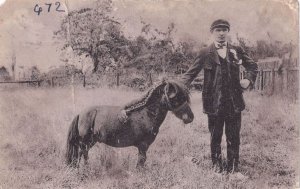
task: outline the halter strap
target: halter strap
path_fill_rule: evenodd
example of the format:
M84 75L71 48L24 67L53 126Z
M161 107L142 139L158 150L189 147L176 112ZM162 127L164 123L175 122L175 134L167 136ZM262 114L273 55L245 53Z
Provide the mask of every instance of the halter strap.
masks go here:
M186 100L184 103L177 107L171 110L172 112L176 112L180 110L182 108L188 104L188 103Z
M164 91L164 95L166 99L167 108L168 107L170 111L175 112L179 111L180 109L188 104L188 103L186 100L184 103L177 107L173 107L170 101L169 97L167 93L166 89L166 87Z

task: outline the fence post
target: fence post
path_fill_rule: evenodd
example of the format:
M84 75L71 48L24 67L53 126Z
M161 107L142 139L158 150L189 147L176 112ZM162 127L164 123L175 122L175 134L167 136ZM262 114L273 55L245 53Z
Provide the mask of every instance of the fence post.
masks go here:
M289 70L287 67L286 72L286 88L288 92L289 89Z
M257 72L255 83L254 88L255 90L259 90L259 72Z
M118 71L117 76L117 86L119 86L119 79L120 73Z
M288 69L286 69L288 68L284 69L282 73L283 75L283 90L286 92L288 89Z
M258 89L260 92L261 88L261 71L258 71L258 76L259 80L258 85Z
M263 71L262 68L259 75L260 77L260 81L259 88L261 92L263 89Z
M275 90L275 72L274 67L271 71L271 92L272 96Z
M54 87L54 77L51 77L51 86Z
M84 74L83 76L83 87L87 86L86 85L86 78Z

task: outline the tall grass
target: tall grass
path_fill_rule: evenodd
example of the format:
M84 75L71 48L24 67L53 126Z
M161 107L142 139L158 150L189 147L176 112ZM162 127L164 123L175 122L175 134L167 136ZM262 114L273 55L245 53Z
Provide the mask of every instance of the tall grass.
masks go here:
M278 97L267 97L252 93L245 94L247 107L243 114L243 118L241 134L241 172L248 177L244 179L236 179L230 176L216 174L211 170L209 144L210 139L207 124L207 117L202 113L201 104L201 97L199 93L192 93L192 106L195 116L194 122L188 125L183 125L181 121L169 114L162 126L156 140L149 148L146 170L136 170L137 151L134 147L122 148L113 148L98 143L90 152L90 166L76 170L67 168L63 163L63 157L68 127L75 115L90 106L111 104L116 105L122 105L142 94L128 90L110 89L54 88L56 89L12 89L0 91L0 105L1 109L0 120L0 188L155 188L294 188L298 177L298 145L297 141L299 128L299 103L293 103ZM199 165L191 164L190 157L196 157L199 161ZM223 155L226 157L225 135L222 144Z

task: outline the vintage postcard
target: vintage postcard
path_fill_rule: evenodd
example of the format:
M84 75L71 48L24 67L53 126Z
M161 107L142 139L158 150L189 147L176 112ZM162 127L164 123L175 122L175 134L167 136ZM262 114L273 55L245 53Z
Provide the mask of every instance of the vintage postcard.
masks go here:
M299 167L299 111L299 3L295 0L84 0L0 0L0 189L30 188L96 188L124 189L139 188L175 189L262 188L300 188Z

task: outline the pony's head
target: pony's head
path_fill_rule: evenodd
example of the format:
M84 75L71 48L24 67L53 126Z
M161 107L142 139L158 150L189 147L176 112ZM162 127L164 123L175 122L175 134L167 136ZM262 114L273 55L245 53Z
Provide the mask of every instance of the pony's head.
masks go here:
M175 115L177 117L182 120L186 124L190 123L194 120L194 115L190 107L190 95L189 91L185 85L179 82L175 81L164 81L165 83L164 88L163 101L169 111L172 111Z

